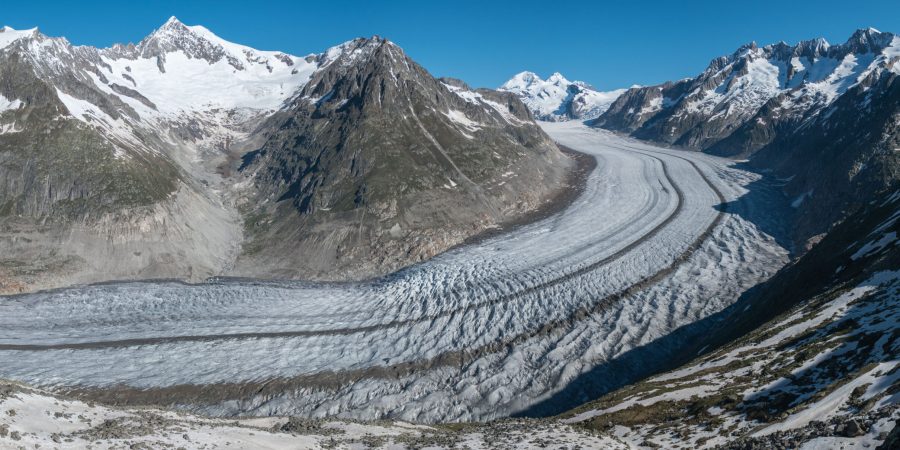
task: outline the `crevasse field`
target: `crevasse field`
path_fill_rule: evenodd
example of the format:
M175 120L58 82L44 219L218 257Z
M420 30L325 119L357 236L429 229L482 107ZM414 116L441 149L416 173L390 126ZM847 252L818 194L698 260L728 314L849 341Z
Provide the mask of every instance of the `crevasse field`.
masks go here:
M384 417L422 421L480 420L509 415L554 398L582 374L594 370L604 384L602 368L634 348L650 345L674 330L724 309L749 287L770 276L787 261L787 251L776 243L779 215L773 182L737 168L734 162L701 154L658 148L570 122L541 125L559 143L598 158L583 195L562 213L472 245L461 247L390 276L365 283L337 284L224 281L193 285L170 282L137 282L96 285L11 297L0 303L0 376L90 397L106 395L120 402L164 403L213 415L303 415L374 419ZM654 369L651 362L634 373Z

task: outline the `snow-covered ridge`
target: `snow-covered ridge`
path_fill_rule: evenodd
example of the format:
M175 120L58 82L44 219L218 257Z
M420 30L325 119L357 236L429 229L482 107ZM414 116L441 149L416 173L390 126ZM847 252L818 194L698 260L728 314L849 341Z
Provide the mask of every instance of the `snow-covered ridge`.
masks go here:
M0 29L0 49L3 49L12 43L22 38L33 36L39 31L35 28L24 30L16 30L8 26L5 26Z
M241 137L246 124L272 114L308 82L313 73L321 67L322 58L317 55L300 57L277 51L264 51L226 41L203 26L187 26L173 17L136 44L116 44L108 48L72 45L66 38L45 36L36 29L20 31L7 27L0 29L0 53L16 53L31 66L36 76L56 89L58 101L66 107L59 112L101 132L117 149L117 155L126 155L134 151L160 152L165 143L153 143L137 136L147 134L165 139L174 133L179 138L169 144L180 146L186 142L216 149ZM8 108L23 106L20 102L4 106Z
M279 52L258 50L224 40L202 26L186 26L173 17L136 46L115 46L101 51L103 62L108 63L104 75L109 82L105 83L97 77L96 84L140 111L149 112L144 102L127 95L122 95L109 87L114 84L136 90L153 103L158 111L171 114L200 109L229 108L248 108L260 110L271 110L277 107L307 81L317 66L306 59Z
M807 112L823 109L851 88L884 71L900 72L900 38L893 34L869 28L857 30L844 44L832 45L823 38L802 41L793 46L783 42L760 47L754 42L744 45L731 55L714 59L700 76L690 81L689 90L678 98L665 98L662 107L629 112L649 118L652 114L671 108L675 119L700 113L711 120L718 119L748 120L773 98L780 105L776 108L782 115L801 116Z
M621 89L605 92L596 90L588 84L580 81L570 81L557 71L546 80L541 79L538 75L532 72L525 71L518 74L502 85L498 90L511 92L520 97L538 119L550 121L577 120L587 120L596 118L604 112L626 89Z
M33 63L42 79L70 74L132 111L124 111L126 116L136 117L140 122L183 121L200 112L222 109L249 109L262 112L276 109L298 89L304 85L317 67L314 57L299 57L276 51L262 51L224 40L202 26L187 26L173 17L137 44L116 44L109 48L99 49L87 46L74 46L63 38L50 38L33 29L21 32L5 26L0 33L0 49L22 52ZM69 104L67 98L97 103L97 97L85 94L84 89L50 81L69 97L61 99L69 110L84 110L78 104ZM96 109L115 117L115 113L98 104ZM88 121L81 115L74 115L80 120Z

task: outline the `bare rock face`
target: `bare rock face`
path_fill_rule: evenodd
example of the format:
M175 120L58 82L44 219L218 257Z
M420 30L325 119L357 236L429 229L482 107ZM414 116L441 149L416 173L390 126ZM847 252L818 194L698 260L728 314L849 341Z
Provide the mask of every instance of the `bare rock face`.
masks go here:
M564 183L570 162L534 123L526 107L510 94L470 89L459 82L436 80L392 43L379 38L354 40L318 55L304 57L261 51L222 40L203 27L186 25L173 18L140 42L103 49L72 45L64 39L47 37L36 30L0 30L0 292L6 293L116 279L175 278L197 281L216 275L344 279L378 275L430 257L482 231L539 206Z
M879 191L896 181L899 160L894 151L898 139L898 77L900 73L900 37L873 29L858 30L845 44L831 46L823 39L805 41L793 46L782 43L760 47L753 43L742 47L732 55L714 59L703 73L695 78L654 86L631 89L616 100L606 113L593 122L595 126L626 133L635 137L722 156L746 159L755 167L772 172L786 180L785 193L790 196L798 212L794 238L800 248L812 237L824 232Z
M234 270L240 275L259 276L260 268L281 267L279 275L293 277L305 274L321 279L362 278L382 274L430 257L482 231L540 206L546 197L562 187L568 161L533 122L527 110L513 95L486 90L473 91L458 80L436 80L388 40L378 38L353 40L320 56L321 68L283 109L266 121L259 130L267 137L261 148L245 156L240 171L251 179L256 189L245 198L248 240ZM291 236L290 246L277 245L286 236Z

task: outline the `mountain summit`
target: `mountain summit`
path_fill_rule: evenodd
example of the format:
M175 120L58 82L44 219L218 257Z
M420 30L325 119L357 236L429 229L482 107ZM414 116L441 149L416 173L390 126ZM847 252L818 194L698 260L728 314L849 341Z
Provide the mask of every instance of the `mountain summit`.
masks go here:
M626 90L623 89L606 92L598 91L587 83L577 81L573 82L568 80L560 72L555 72L546 80L541 79L538 75L533 72L524 71L514 76L500 87L499 90L513 93L520 97L538 119L547 121L584 120L596 118L605 111L614 100Z
M730 55L713 59L705 71L695 77L653 86L631 89L620 97L593 124L598 127L629 133L634 137L730 157L749 158L750 163L788 180L785 189L802 219L794 228L796 237L801 243L827 230L843 213L859 207L859 199L871 198L875 192L885 187L885 174L896 173L900 160L892 150L900 145L896 107L900 95L900 36L868 28L857 30L844 44L832 45L822 38L801 42L793 47L783 42L762 47L745 45Z
M254 49L224 40L202 26L187 26L173 17L138 43L101 48L71 45L66 39L4 28L0 33L0 256L0 292L115 279L173 277L198 281L216 275L327 279L362 278L379 275L432 256L484 230L513 219L533 209L564 187L570 162L532 120L525 106L512 94L470 89L458 82L436 80L393 43L382 38L356 39L307 57ZM15 236L29 236L27 246Z
M274 265L324 277L342 273L354 278L399 267L408 256L420 261L451 245L462 241L474 229L489 227L536 206L539 201L559 189L568 161L532 121L526 109L513 94L473 89L456 80L437 80L392 42L376 36L368 39L356 39L330 49L318 58L319 68L284 108L262 124L267 138L259 149L245 156L241 170L251 176L258 190L247 203L250 217L266 218L247 230L249 245L260 250L242 256L237 263L242 275L260 276L254 269ZM306 231L294 237L301 252L277 244L297 229Z

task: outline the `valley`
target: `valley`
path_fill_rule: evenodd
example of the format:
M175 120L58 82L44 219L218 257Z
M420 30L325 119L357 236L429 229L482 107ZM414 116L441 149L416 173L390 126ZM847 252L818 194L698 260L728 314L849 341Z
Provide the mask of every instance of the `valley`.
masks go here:
M195 285L172 283L119 283L66 289L13 297L0 306L5 336L0 342L0 376L113 403L164 404L213 415L280 414L358 418L391 418L429 422L490 419L521 411L553 396L579 374L611 362L628 351L650 343L677 328L723 310L747 288L771 276L787 259L787 251L745 216L760 206L742 202L747 186L760 177L734 168L731 162L710 156L673 152L571 124L544 125L551 136L571 148L593 155L599 162L582 195L566 210L540 221L456 250L392 275L365 283L335 284L225 281ZM651 366L617 374L608 389L654 370ZM680 289L677 297L665 294L688 277L694 279L693 289ZM158 361L137 371L129 361ZM673 349L659 348L660 359Z
M408 51L383 36L359 37L301 56L234 43L199 25L186 25L174 16L135 43L82 45L32 29L0 28L0 448L374 448L831 449L900 447L900 119L900 36L860 27L839 45L822 38L760 45L752 41L712 60L694 76L661 82L648 74L679 74L707 42L696 40L664 54L658 46L685 31L652 30L643 22L595 47L597 36L619 25L610 21L583 43L568 38L580 31L568 26L559 42L518 26L532 15L520 5L502 12L490 27L508 27L497 56L483 39L449 67L441 64L451 49L410 40ZM329 37L334 24L307 20L302 29L292 22L287 47L301 52ZM552 72L558 63L579 78L602 67L604 83L630 88L598 88L555 72L545 79L523 66ZM491 90L427 70L442 72L503 71ZM276 44L273 34L231 25L229 35ZM618 69L639 61L638 84L623 82ZM457 45L483 33L460 33L455 30L439 42ZM440 14L471 25L453 8Z

